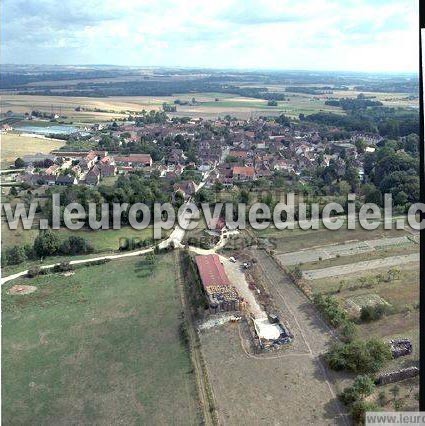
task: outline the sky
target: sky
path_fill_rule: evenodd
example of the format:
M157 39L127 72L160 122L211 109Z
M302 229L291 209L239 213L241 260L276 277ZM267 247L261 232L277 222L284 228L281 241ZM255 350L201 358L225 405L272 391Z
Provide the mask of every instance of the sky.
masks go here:
M253 69L411 72L418 71L418 1L410 0L173 0L2 0L1 20L1 63L24 64L106 64L115 65Z

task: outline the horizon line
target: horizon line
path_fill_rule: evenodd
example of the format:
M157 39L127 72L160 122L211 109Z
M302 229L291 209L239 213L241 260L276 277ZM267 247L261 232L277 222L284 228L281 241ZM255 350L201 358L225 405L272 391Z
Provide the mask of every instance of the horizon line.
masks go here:
M226 71L249 72L298 72L335 73L371 74L406 74L419 75L419 70L415 71L400 70L396 71L374 70L351 70L321 69L273 68L259 68L243 67L239 68L231 67L228 68L224 67L195 66L167 65L124 65L112 64L90 63L60 64L50 63L3 63L2 66L37 66L46 67L50 66L63 67L105 67L128 68L151 69L171 69L194 70Z

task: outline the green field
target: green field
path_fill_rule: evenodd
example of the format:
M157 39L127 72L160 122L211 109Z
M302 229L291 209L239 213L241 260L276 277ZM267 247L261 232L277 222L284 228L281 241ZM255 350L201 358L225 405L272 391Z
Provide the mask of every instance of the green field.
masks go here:
M153 271L141 260L124 260L78 269L73 276L58 274L16 281L2 287L3 322L2 327L3 395L2 408L3 422L10 425L39 424L199 424L198 400L189 354L179 335L179 326L181 322L181 307L176 289L174 263L171 254L157 257L157 265ZM14 284L36 285L37 291L28 295L9 295L8 290Z
M92 230L70 230L63 228L56 231L62 240L71 236L79 236L84 238L91 242L95 251L100 252L117 251L120 246L120 239L128 238L140 241L153 238L153 228L149 227L143 230L137 230L130 227L123 227L122 229L116 230L111 229L94 231ZM23 230L22 228L15 230L10 230L4 221L2 224L2 248L9 247L16 245L32 244L39 232L37 229ZM169 231L163 230L164 237L168 235Z

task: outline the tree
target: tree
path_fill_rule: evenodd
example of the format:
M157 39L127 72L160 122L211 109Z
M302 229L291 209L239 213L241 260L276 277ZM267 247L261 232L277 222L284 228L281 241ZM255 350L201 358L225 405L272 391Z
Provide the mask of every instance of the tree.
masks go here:
M249 197L250 199L249 192L247 190L243 189L240 191L239 198L239 202L243 204L248 204L249 202Z
M360 396L365 397L370 395L374 392L375 388L375 384L373 380L367 375L359 375L355 380L353 384L353 386L358 392Z
M372 339L368 341L357 340L344 344L340 343L333 345L326 355L326 358L331 368L335 370L346 370L361 373L374 373L381 369L388 360L392 359L392 354L390 348L386 343L376 339Z
M15 160L15 168L19 168L17 169L23 168L25 167L25 163L23 159L19 157Z
M358 153L364 153L365 149L367 145L365 141L362 139L357 139L355 143L356 148Z
M394 385L390 390L390 391L393 396L394 401L399 395L400 393L400 387L398 385Z
M372 402L369 402L360 400L353 403L351 411L352 419L353 417L354 424L364 424L365 417L365 413L371 411L377 411L378 408L376 404Z
M40 233L36 238L34 242L34 252L40 257L56 255L59 249L60 242L59 238L53 231L49 230L45 230L40 232Z

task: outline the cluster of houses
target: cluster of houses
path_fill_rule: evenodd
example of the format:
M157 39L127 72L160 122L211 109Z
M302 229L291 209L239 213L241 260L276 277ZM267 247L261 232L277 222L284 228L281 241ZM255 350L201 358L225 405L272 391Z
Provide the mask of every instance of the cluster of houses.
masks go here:
M93 186L98 185L103 178L114 176L118 173L127 173L138 169L152 166L152 157L148 154L131 154L127 156L119 155L114 156L105 151L92 151L86 152L75 152L57 151L50 154L44 154L40 153L32 155L26 155L22 157L25 167L25 172L16 177L18 181L27 183L33 185L60 185L64 186L82 184Z
M330 141L323 138L318 130L281 124L277 121L260 118L241 120L227 118L212 120L196 119L139 125L128 122L110 125L94 125L89 129L91 134L90 140L100 142L104 131L118 144L109 152L105 150L95 150L83 152L57 151L50 154L39 154L23 156L26 171L19 176L19 180L31 184L64 185L83 184L93 186L98 185L104 178L143 169L146 173L156 170L161 177L180 182L184 169L193 169L203 173L213 170L211 183L218 182L227 186L243 182L253 181L260 178L271 179L276 172L282 172L296 176L307 176L311 170L319 166L328 166L331 161L343 170L345 166L344 158L350 158L358 168L360 178L363 174L363 158L358 154L355 143L360 138L366 142L368 152L372 152L379 138L374 135L352 133L349 140L337 141ZM140 142L142 139L153 145L166 146L166 155L154 164L150 155L137 153L123 155L118 152L126 151L122 145ZM187 140L196 150L195 155L188 159ZM192 192L192 182L181 190L186 196ZM186 146L180 141L184 138Z

